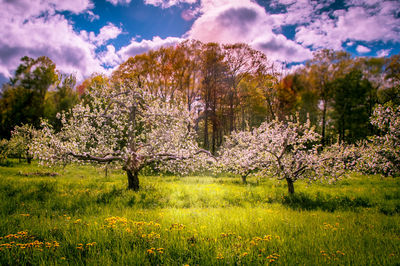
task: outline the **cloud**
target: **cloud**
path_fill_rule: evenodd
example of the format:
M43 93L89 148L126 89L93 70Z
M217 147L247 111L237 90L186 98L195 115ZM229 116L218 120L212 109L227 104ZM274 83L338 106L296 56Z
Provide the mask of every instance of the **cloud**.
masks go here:
M97 36L89 35L90 40L96 44L98 45L102 45L105 43L109 40L114 39L120 35L122 33L122 29L117 27L113 24L112 23L108 23L107 25L101 28L99 33Z
M71 23L62 15L55 13L59 11L66 11L84 14L88 9L93 7L92 2L85 0L57 1L46 1L46 3L41 3L41 1L32 1L18 0L3 3L0 12L0 22L2 26L0 29L0 61L0 74L8 77L12 76L12 72L20 63L20 58L27 56L35 58L41 56L47 56L56 63L58 69L65 73L75 73L79 81L94 72L100 72L104 70L100 61L95 54L96 45L88 41L83 34L75 32ZM21 12L21 7L25 12Z
M117 54L114 46L112 45L107 45L107 50L101 53L100 54L99 56L101 59L102 64L106 66L107 67L114 67L121 63L122 63L122 61L121 57Z
M128 4L132 1L130 0L105 0L108 2L116 6L117 5L121 4L122 5Z
M378 51L376 52L378 53L376 53L378 57L386 57L391 53L389 52L393 49L383 49Z
M218 1L203 1L201 8L202 15L195 21L191 29L183 37L199 40L203 42L235 43L240 42L248 43L254 48L263 51L269 58L282 61L303 61L312 57L311 53L308 49L293 41L288 39L283 35L274 33L273 26L275 22L275 18L266 13L264 8L253 2L249 1L227 1L222 0Z
M192 9L187 9L182 11L181 14L182 19L187 20L185 21L190 21L194 19L199 14L200 10L199 8L196 8Z
M148 5L158 6L162 8L168 8L172 6L178 5L184 3L190 4L194 4L199 1L197 0L144 0L144 3Z
M356 51L359 53L367 53L371 51L371 49L367 47L362 45L358 45L356 48Z
M0 13L3 18L8 18L12 17L16 21L24 20L33 17L38 16L44 13L54 14L55 11L68 11L75 14L79 14L93 8L94 6L91 0L50 0L46 1L38 0L13 0L9 1L2 1L1 5L2 5Z
M264 52L270 59L278 61L297 62L301 62L306 60L312 58L312 54L311 51L294 42L295 41L288 40L284 35L278 34L280 35L273 35L267 36L263 38L258 38L250 44L255 48Z
M301 25L297 27L295 39L304 45L316 48L330 48L339 50L347 40L368 42L379 41L387 42L391 41L400 42L400 20L398 15L395 10L400 10L400 2L396 1L385 1L377 3L376 1L348 1L347 10L343 9L334 11L314 12L310 13L310 19L301 19L296 22L301 23ZM294 16L296 13L290 14Z
M89 9L86 13L88 18L90 22L93 22L95 20L99 20L100 18L100 16L95 14L90 10Z
M132 39L130 44L126 46L121 48L117 53L121 60L125 60L129 58L130 56L134 56L138 54L141 54L150 50L155 50L161 47L166 46L172 46L177 44L183 41L185 39L174 37L168 37L164 39L160 38L159 36L155 36L152 40L142 40L139 42L134 39Z

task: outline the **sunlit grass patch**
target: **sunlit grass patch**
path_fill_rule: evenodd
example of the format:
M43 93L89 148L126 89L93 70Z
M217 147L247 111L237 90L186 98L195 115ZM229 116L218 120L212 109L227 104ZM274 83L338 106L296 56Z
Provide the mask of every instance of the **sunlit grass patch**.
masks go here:
M15 164L11 167L0 167L0 264L38 264L141 265L225 265L229 264L256 265L276 264L285 265L338 265L395 265L400 259L399 219L400 185L397 179L355 175L334 185L297 183L295 196L288 196L285 183L266 178L262 179L250 178L247 186L236 181L236 177L191 176L187 177L165 176L141 176L142 189L138 192L126 190L126 174L117 170L110 170L106 178L103 171L90 166L69 166L50 170L37 165ZM58 176L20 175L19 172L37 172L56 171Z

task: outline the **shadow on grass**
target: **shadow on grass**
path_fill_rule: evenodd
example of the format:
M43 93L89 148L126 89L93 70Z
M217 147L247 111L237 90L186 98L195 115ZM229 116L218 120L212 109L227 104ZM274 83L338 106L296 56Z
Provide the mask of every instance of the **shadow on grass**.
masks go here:
M373 207L373 205L368 198L357 196L353 197L345 196L335 196L319 193L312 195L305 193L300 192L292 195L283 196L282 200L282 204L291 208L295 210L320 210L332 212L336 210L354 210L358 208L366 208Z

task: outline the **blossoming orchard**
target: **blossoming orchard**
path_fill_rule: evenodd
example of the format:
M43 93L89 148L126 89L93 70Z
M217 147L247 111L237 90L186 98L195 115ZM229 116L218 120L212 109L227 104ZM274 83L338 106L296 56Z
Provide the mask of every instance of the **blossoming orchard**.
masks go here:
M400 259L399 219L400 209L400 89L400 57L380 58L352 58L347 53L324 50L317 52L306 65L287 75L281 74L267 56L245 44L224 45L194 41L185 41L173 47L165 47L129 58L108 76L95 74L77 85L74 76L59 73L54 63L46 56L35 59L24 57L14 76L0 93L0 265L64 264L73 265L296 265L370 265L396 265Z
M229 172L239 175L245 184L247 176L253 174L271 176L285 180L290 194L294 194L294 182L299 179L336 181L348 171L357 169L366 171L396 175L399 171L399 108L378 106L375 110L372 119L372 124L378 127L385 135L371 139L369 143L361 144L358 148L336 144L330 147L324 147L320 145L321 138L308 118L303 124L298 115L289 117L283 120L277 118L269 122L262 123L259 127L242 131L234 131L226 137L217 157L199 147L194 126L194 115L177 102L161 99L131 84L107 84L88 89L85 100L73 107L71 111L58 114L62 124L60 132L55 132L50 124L44 120L39 131L35 130L31 127L15 127L11 144L18 140L32 156L44 163L60 163L65 165L72 162L117 163L126 171L128 179L128 189L139 190L139 173L146 165L162 171L184 174L207 169L219 172Z

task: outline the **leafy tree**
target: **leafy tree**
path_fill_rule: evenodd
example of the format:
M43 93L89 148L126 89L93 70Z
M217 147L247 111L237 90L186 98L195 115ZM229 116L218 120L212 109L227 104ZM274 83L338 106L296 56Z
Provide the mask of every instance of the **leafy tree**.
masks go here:
M226 90L225 78L226 76L227 66L223 61L224 57L218 43L207 43L204 48L204 52L202 58L201 71L202 77L201 94L203 102L203 124L204 128L203 135L203 148L210 149L209 140L209 122L211 122L212 131L211 142L211 150L213 154L215 154L217 143L217 133L221 130L220 126L222 121L221 116L217 116L217 111L222 104L223 95Z
M48 123L44 122L41 134L37 137L32 145L35 157L43 161L68 163L72 161L101 163L118 162L127 173L128 181L128 189L139 190L138 174L145 166L152 165L161 170L183 173L207 161L203 158L194 158L209 153L203 150L199 149L195 141L195 135L191 128L191 120L190 115L184 107L175 105L161 100L150 93L131 84L127 83L123 85L109 85L87 90L86 93L91 100L89 103L82 102L77 105L68 113L63 113L61 120L63 125L60 132L56 133Z
M76 80L73 75L65 76L60 75L60 79L62 80L53 91L48 92L45 99L45 103L44 118L47 118L57 132L61 127L61 121L57 118L57 114L63 111L68 110L78 103L79 99L78 94L75 90Z
M16 125L21 125L27 123L36 126L40 125L40 117L43 117L45 108L45 97L48 89L56 84L58 80L58 76L55 68L55 64L48 58L44 56L34 59L25 56L21 60L22 62L17 69L15 73L15 77L11 78L9 83L4 86L1 95L0 103L1 121L1 126L0 133L2 137L10 137L11 131Z
M267 71L271 68L268 63L266 55L259 51L252 49L248 44L240 43L235 44L228 44L222 46L224 54L223 55L223 59L226 65L227 65L226 80L228 84L227 97L227 103L229 112L228 116L229 124L229 132L235 130L236 110L237 106L240 102L239 95L239 90L238 90L240 82L247 76L251 75L255 75L258 73L263 73Z
M7 139L1 139L0 142L0 164L2 164L6 162L9 154L9 150L8 141Z
M328 108L332 100L332 83L338 78L342 77L349 72L349 67L354 63L351 59L349 53L324 49L316 52L313 59L307 63L308 74L311 85L318 94L321 107L321 144L324 146L327 142L327 132Z
M369 119L369 109L370 105L367 98L371 95L373 88L370 82L363 78L363 73L359 70L355 69L343 77L345 78L339 78L332 84L333 90L333 101L332 105L334 110L333 115L335 122L335 127L338 133L340 143L345 141L350 143L354 143L359 140L366 138L370 134Z
M386 60L385 68L384 72L385 76L386 85L383 89L378 92L381 102L384 103L391 102L396 105L400 105L400 54L392 56Z

